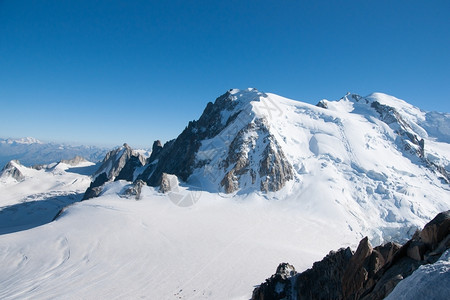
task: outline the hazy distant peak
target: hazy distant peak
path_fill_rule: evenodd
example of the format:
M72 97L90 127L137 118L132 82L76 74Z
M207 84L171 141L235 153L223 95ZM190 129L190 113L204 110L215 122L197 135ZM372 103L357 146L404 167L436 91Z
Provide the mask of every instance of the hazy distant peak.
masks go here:
M35 138L31 137L25 137L23 138L15 139L9 138L3 141L4 142L8 144L14 144L12 143L21 144L42 144L44 143Z

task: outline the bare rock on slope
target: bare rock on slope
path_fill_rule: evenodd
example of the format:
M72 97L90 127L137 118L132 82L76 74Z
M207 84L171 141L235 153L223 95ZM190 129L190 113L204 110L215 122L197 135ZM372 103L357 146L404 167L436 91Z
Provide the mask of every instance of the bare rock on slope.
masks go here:
M314 263L312 268L290 278L291 285L279 285L280 279L275 275L268 279L254 290L252 299L334 299L355 300L359 299L370 300L380 300L389 295L400 281L409 276L422 265L433 263L450 247L450 211L446 211L439 214L425 226L423 230L415 234L412 239L402 246L394 243L390 243L373 248L367 238L362 239L355 253L351 252L349 248L330 253L322 261Z

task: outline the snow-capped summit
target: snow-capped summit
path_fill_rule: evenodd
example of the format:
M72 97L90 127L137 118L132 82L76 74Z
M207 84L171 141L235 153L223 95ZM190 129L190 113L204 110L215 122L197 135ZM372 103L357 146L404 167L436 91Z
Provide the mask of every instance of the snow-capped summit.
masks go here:
M450 144L445 142L446 134L440 134L436 124L427 120L428 113L394 97L376 92L366 97L349 93L337 101L323 100L316 106L250 88L244 90L232 89L208 104L200 118L191 122L177 138L162 145L158 140L154 143L151 155L145 162L132 154L132 150L125 146L110 153L97 173L91 187L100 190L105 182L122 179L129 181L141 180L150 186L160 186L163 174L175 175L181 183L204 191L238 194L264 193L268 198L287 199L303 209L321 213L341 220L352 228L361 228L377 242L394 236L405 237L408 233L393 230L400 224L412 231L425 223L427 217L449 208L446 200L450 191ZM444 130L450 126L449 114L439 114L441 118L439 124ZM120 176L121 171L129 176Z
M275 136L271 133L268 119L261 111L261 107L256 105L269 96L253 88L244 90L232 89L221 96L213 103L209 102L199 120L190 122L185 130L174 140L166 143L158 155L152 155L149 165L139 178L151 185L159 185L163 173L174 174L184 181L199 184L208 189L230 193L247 188L265 191L276 191L282 188L288 180L293 178L292 167L286 158Z
M35 138L31 137L24 137L26 138L12 139L7 139L3 141L2 142L2 143L13 144L42 144L44 143Z

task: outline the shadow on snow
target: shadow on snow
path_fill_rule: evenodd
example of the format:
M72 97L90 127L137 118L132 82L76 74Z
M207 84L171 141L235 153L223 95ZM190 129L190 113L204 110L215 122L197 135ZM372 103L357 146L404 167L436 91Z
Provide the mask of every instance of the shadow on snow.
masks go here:
M62 209L67 206L81 200L83 195L81 192L77 194L58 195L40 200L31 201L20 203L6 207L0 208L0 235L26 230L52 222Z

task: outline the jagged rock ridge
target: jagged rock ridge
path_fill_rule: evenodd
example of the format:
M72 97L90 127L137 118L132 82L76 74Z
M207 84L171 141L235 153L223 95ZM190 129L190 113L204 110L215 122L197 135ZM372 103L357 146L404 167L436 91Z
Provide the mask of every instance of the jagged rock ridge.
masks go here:
M107 181L122 180L132 181L136 180L135 171L144 165L145 159L141 154L131 149L126 142L123 146L109 152L107 154L98 170L93 174L93 181L90 186L86 191L82 199L84 200L99 196L103 186Z
M286 183L294 177L293 169L276 138L271 132L268 120L257 116L252 109L251 101L257 101L266 95L253 89L245 91L230 90L220 97L213 103L209 102L199 120L190 122L183 132L176 139L169 141L162 146L160 141L154 141L150 157L144 162L140 156L134 154L129 146L125 145L108 153L99 169L94 175L92 184L84 198L98 195L102 185L107 181L122 180L132 181L141 180L151 186L160 186L164 181L163 174L173 174L186 183L195 169L207 168L213 157L217 157L219 151L225 151L225 155L220 155L219 171L215 170L204 177L221 176L215 183L218 190L223 189L226 193L231 193L243 188L253 186L260 191L276 191L281 189ZM201 148L210 147L213 153L209 156L199 155ZM219 140L223 147L218 150L208 142L215 139ZM99 175L106 174L99 180Z
M291 277L283 276L286 263L280 264L275 275L268 279L254 290L252 300L258 300L283 299L287 300L298 299L359 299L374 300L383 299L391 293L397 284L403 279L409 276L422 265L436 262L445 251L450 248L450 210L439 214L424 227L422 231L417 231L413 238L402 246L394 243L389 243L373 248L367 238L362 239L357 249L354 253L348 248L330 252L322 261L314 263L313 267L301 273L294 273ZM289 265L291 269L295 269Z

